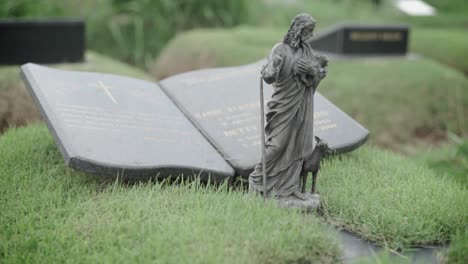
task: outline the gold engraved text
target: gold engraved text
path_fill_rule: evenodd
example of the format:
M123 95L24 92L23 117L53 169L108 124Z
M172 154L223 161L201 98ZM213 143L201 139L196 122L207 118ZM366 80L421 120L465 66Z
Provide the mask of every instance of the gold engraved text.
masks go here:
M385 42L396 42L401 41L403 37L401 32L371 32L353 31L355 32L350 32L350 40L360 42L380 41Z

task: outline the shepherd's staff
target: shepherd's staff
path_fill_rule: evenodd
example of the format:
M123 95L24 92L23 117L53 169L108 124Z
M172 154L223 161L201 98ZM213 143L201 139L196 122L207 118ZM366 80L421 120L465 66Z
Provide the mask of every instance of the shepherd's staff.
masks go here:
M262 156L262 161L263 189L263 193L264 201L266 200L267 192L267 188L266 184L267 180L266 171L266 149L265 128L264 124L265 124L264 102L263 89L263 78L261 75L260 80L260 94L261 114L261 128Z

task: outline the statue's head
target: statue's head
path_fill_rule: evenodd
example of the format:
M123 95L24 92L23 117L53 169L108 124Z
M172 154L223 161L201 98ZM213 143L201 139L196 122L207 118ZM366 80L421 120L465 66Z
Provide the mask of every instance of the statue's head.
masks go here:
M283 42L289 45L294 48L298 48L302 43L307 43L311 41L316 22L311 15L303 13L298 15L294 18L290 27L287 33L284 38Z

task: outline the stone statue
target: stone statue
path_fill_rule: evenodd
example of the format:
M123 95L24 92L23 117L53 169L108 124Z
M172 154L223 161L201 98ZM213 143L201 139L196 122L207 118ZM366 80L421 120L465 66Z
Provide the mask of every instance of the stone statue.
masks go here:
M273 85L274 91L271 99L267 104L265 133L266 187L263 183L263 169L262 162L258 163L254 170L249 177L249 190L262 193L266 192L265 196L277 198L281 206L292 206L306 208L314 208L320 204L318 195L301 192L301 174L305 158L310 156L314 148L313 143L313 97L316 89L322 79L326 76L328 60L326 56L316 53L311 47L309 43L312 38L316 22L309 14L299 14L294 18L290 27L282 42L274 46L267 62L262 69L261 74L265 82Z

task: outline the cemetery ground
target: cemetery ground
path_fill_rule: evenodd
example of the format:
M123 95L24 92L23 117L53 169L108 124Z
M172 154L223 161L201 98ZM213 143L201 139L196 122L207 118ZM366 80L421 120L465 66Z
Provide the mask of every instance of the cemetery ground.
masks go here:
M366 127L371 131L371 144L403 154L413 162L420 162L434 171L433 177L447 177L466 193L468 169L468 160L467 141L463 139L467 133L466 119L468 102L466 90L468 86L464 65L468 51L466 44L466 30L462 29L440 30L416 28L412 30L410 52L421 55L397 58L357 58L332 60L329 67L329 75L336 78L326 78L321 85L320 92ZM196 30L179 35L170 42L163 51L153 67L152 74L159 77L198 68L237 65L248 63L262 58L261 54L266 54L278 38L279 30L257 29L246 27L227 30ZM400 235L364 235L372 228L372 220L361 214L364 212L352 205L353 200L343 194L342 200L351 203L338 209L341 215L337 224L345 226L348 222L347 229L352 230L374 241L378 241L379 237L394 238ZM465 222L461 230L456 232L451 248L451 263L466 262L467 227ZM407 220L401 217L395 230L404 233L401 227ZM363 173L349 173L348 167L344 166L341 174L357 175L362 178ZM180 44L186 42L193 43L193 49L180 49ZM375 194L383 194L391 184L380 183L383 189ZM366 209L369 217L373 217L375 213L368 210L374 206L367 204ZM369 192L366 179L359 183L366 189L361 192ZM394 161L393 172L400 169L400 162ZM360 219L365 219L358 228L351 225ZM353 186L343 182L342 186L351 191ZM384 217L380 213L375 220L379 223ZM352 208L353 213L346 213L342 210L346 208ZM467 203L463 202L461 209L466 213ZM383 213L385 207L376 206L378 212ZM386 170L379 170L375 175L381 175ZM321 179L323 185L327 183L327 179ZM428 144L439 147L427 148ZM385 240L384 245L389 246L389 242ZM184 61L184 65L178 63Z
M218 263L254 263L291 262L331 263L339 259L339 251L332 230L319 222L316 216L277 208L270 202L265 205L260 197L252 197L223 185L219 187L202 185L196 182L174 185L154 182L124 183L115 179L106 180L76 172L66 167L45 125L34 125L26 128L10 129L0 138L1 206L1 237L0 254L5 262L28 262L38 259L48 262L80 262L99 261L112 262L126 258L142 262L152 259L164 262ZM426 166L389 152L370 147L364 147L354 153L325 162L319 183L325 208L323 220L351 231L391 249L407 249L412 246L446 242L466 228L468 192L449 177L437 174Z
M378 58L335 60L330 63L329 75L319 87L321 93L371 131L371 141L353 153L327 160L319 176L318 186L326 209L318 216L279 209L269 202L266 206L260 197L251 197L225 185L218 187L191 182L174 185L155 182L126 183L115 179L102 179L76 172L66 167L54 142L43 124L8 129L0 139L0 263L46 262L113 262L125 259L144 262L156 259L160 262L227 263L320 263L335 262L341 258L335 232L324 222L344 228L392 250L406 251L415 246L426 246L451 241L448 252L442 252L442 261L450 263L466 263L468 243L467 210L468 162L467 120L468 108L467 21L466 14L448 15L444 9L436 18L411 18L398 16L387 5L379 11L349 4L332 4L337 12L328 12L330 4L321 2L304 9L314 14L323 29L339 20L359 20L363 22L383 22L398 19L411 24L410 52L420 54L423 58ZM272 14L268 16L254 15L246 24L278 27L272 30L245 26L232 29L196 30L180 34L167 45L149 72L158 78L193 69L245 64L264 58L283 34L292 16L303 11L305 6L278 8L274 6L257 11ZM21 125L39 119L19 77L19 66L0 67L0 123L3 127ZM116 73L142 79L155 79L142 71L89 51L84 64L56 65L68 69ZM131 46L142 42L136 36L127 43L115 43L115 47L126 48L123 59L116 51L112 57L134 62L141 57L141 49ZM393 263L395 259L377 256L374 262ZM110 45L95 47L102 52ZM147 33L145 39L154 37Z
M247 196L241 191L229 189L226 185L219 187L201 185L196 182L173 185L151 182L123 183L115 179L102 179L76 172L66 167L47 129L41 124L9 130L0 137L1 212L0 255L5 262L29 262L37 258L54 261L70 260L74 262L104 260L108 262L124 258L132 258L138 262L156 258L162 262L235 262L260 263L297 261L334 262L341 256L334 232L324 222L344 228L392 250L407 250L414 246L444 243L455 238L449 254L452 263L463 260L466 243L467 194L465 177L466 155L451 161L452 155L438 154L439 150L430 155L423 151L424 140L416 144L411 143L419 138L408 131L385 127L393 120L401 121L393 126L411 123L400 118L415 111L413 121L428 120L428 124L439 124L441 128L466 129L449 113L459 108L466 112L466 98L461 90L468 84L466 78L460 73L434 61L389 58L364 60L334 61L330 66L330 73L340 72L335 79L324 83L321 91L334 102L371 129L376 138L372 144L350 154L327 161L319 177L319 189L324 200L325 210L319 217L275 208L273 204L264 205L261 198ZM142 72L94 53L88 53L88 61L82 64L56 65L64 68L117 73L145 79L152 79ZM377 133L373 129L389 133L391 140L398 139L401 132L405 135L396 151L405 152L409 143L414 159L378 149L388 145L379 141ZM10 83L20 84L17 67L1 67L9 73L1 75ZM425 96L415 101L404 101L403 91L414 92L413 98L424 92ZM377 111L391 103L395 107L378 113L378 117L365 114L369 111ZM444 147L440 153L459 152L459 144ZM462 170L462 174L444 173L454 164ZM357 68L366 70L370 74L357 78ZM404 107L412 102L419 111ZM353 89L361 92L358 97L351 96ZM358 102L370 102L360 109ZM170 254L176 248L180 254ZM378 91L389 96L378 95Z

